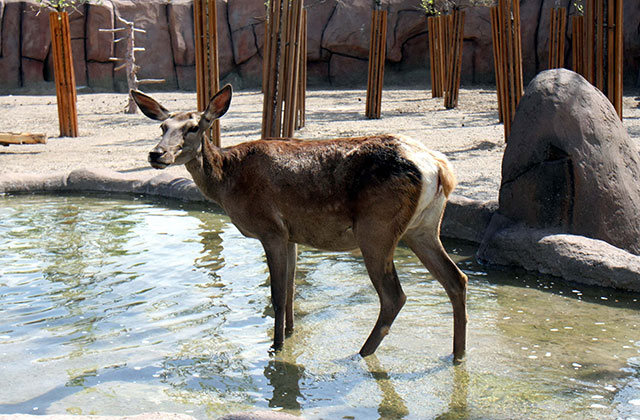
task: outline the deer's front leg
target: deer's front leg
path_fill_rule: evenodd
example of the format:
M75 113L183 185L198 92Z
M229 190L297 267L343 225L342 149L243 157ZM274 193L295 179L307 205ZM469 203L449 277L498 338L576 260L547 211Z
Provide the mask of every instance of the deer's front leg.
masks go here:
M285 315L287 306L288 266L289 245L286 240L274 239L271 239L262 241L266 256L270 274L271 296L272 304L275 314L274 340L273 347L274 350L280 350L283 346L285 334Z
M285 334L288 336L292 334L294 329L294 312L293 305L295 294L295 278L296 270L297 248L297 244L293 243L288 243L287 248L287 282L286 311Z

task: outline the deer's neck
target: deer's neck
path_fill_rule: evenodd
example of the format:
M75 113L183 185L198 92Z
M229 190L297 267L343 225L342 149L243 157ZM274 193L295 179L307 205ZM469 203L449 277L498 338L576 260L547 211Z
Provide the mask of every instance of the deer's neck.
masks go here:
M220 149L204 138L202 144L201 151L196 158L184 165L191 175L194 181L202 193L209 199L221 205L220 198L221 188L223 179L222 166L222 155Z

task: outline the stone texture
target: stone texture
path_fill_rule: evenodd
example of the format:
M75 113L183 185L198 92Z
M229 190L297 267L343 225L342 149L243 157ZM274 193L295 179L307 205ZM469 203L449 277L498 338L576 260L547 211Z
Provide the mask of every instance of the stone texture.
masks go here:
M93 62L89 61L87 64L87 70L88 84L93 88L98 90L113 91L113 71L114 65L111 63Z
M114 46L113 42L115 38L114 33L108 32L100 32L99 29L114 29L114 25L115 13L113 3L104 1L98 4L90 4L87 8L86 56L87 62L98 62L107 63L114 53Z
M497 202L487 202L469 199L461 196L453 195L448 200L441 227L441 235L445 237L460 239L476 243L480 243L489 224L498 206Z
M326 25L322 39L321 47L333 53L356 58L367 59L369 52L369 42L371 27L371 0L354 0L349 2L345 2L341 1L337 2L335 9Z
M178 66L191 66L195 65L195 45L194 36L193 5L192 1L171 2L168 7L169 28L174 59L174 63Z
M50 49L51 37L49 27L49 10L46 9L40 10L35 2L30 2L25 5L25 9L22 15L22 31L21 56L27 58L44 62Z
M266 9L262 0L229 0L227 4L228 15L233 51L233 56L236 66L245 63L258 54L258 41L255 30L256 26L262 26L266 18ZM264 29L260 32L264 37ZM262 38L259 45L263 44Z
M368 61L364 59L353 58L349 56L345 56L338 54L333 54L329 62L329 79L331 83L340 86L353 86L367 82Z
M510 219L537 228L549 228L602 240L633 253L640 254L640 183L640 148L630 138L607 98L577 73L562 69L542 72L528 86L517 110L504 156L499 213Z
M576 235L556 234L543 230L531 229L521 226L511 226L496 233L488 244L483 247L479 257L494 264L509 266L521 266L528 270L556 276L574 282L636 291L640 291L640 256L632 254L613 246L606 242Z
M308 53L308 60L315 61L323 60L329 57L328 51L322 48L322 41L325 33L325 29L330 18L334 13L337 6L337 2L328 0L308 0L304 2L307 11L308 29L307 47Z
M2 24L2 44L0 60L0 74L2 74L2 84L1 89L13 89L22 86L20 70L21 58L21 31L22 3L7 1L4 5L4 10Z

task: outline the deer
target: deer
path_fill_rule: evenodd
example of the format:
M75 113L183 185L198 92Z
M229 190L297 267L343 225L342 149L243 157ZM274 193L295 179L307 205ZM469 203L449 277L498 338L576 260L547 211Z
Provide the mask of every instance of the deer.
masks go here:
M272 351L282 350L285 338L293 333L296 262L298 244L329 251L360 251L368 274L378 296L380 308L376 324L358 353L363 357L373 354L378 348L407 299L400 284L393 259L395 250L401 239L446 290L453 309L453 360L462 361L465 352L467 319L466 302L468 278L450 258L440 240L440 226L447 200L455 185L455 177L450 164L445 156L406 136L394 135L379 135L321 140L303 140L291 138L264 138L227 147L213 145L208 134L214 122L228 111L232 96L232 85L226 85L213 96L203 112L170 112L149 95L133 89L130 94L146 117L161 122L162 136L158 144L149 152L148 161L154 169L163 169L173 165L184 165L205 197L218 204L244 236L259 240L264 249L270 276L271 303L275 315Z

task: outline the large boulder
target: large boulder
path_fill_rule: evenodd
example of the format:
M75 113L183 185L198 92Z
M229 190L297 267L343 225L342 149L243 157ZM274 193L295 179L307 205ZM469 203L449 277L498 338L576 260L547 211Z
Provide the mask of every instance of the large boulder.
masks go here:
M640 148L628 135L613 107L605 96L578 74L563 69L541 72L529 85L516 113L504 156L499 201L499 213L508 219L535 228L541 228L599 239L635 254L640 253Z

